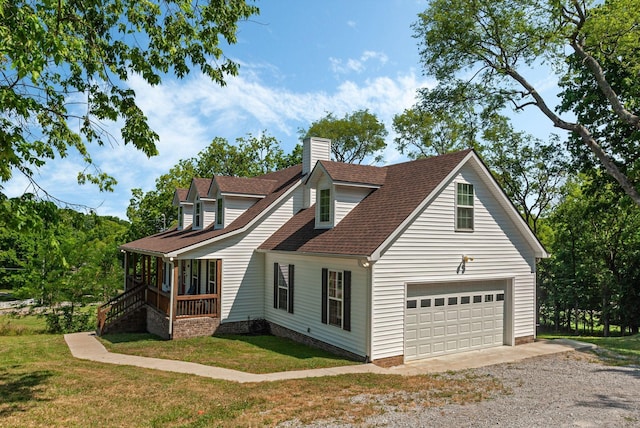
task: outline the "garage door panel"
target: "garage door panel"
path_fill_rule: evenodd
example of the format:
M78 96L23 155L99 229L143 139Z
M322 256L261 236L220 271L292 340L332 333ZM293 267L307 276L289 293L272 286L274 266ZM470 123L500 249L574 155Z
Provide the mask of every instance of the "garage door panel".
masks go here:
M447 286L442 284L434 288L439 292L432 294L419 294L414 290L406 293L418 304L407 310L405 322L405 361L493 346L503 345L504 313L504 289L495 288L496 281L487 285L479 284L466 284L463 291L457 291L453 285L447 293ZM421 286L425 292L429 287Z

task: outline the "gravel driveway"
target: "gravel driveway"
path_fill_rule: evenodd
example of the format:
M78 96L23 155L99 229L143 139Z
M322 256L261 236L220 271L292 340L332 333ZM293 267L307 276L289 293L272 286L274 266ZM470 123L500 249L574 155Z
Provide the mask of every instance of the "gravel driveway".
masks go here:
M491 399L474 404L458 405L430 408L420 408L407 412L400 412L390 409L384 414L368 419L364 426L436 427L640 427L640 368L619 367L603 365L590 354L578 352L570 352L534 358L515 363L502 364L461 372L452 376L462 376L469 374L495 377L509 390L509 394L500 394Z

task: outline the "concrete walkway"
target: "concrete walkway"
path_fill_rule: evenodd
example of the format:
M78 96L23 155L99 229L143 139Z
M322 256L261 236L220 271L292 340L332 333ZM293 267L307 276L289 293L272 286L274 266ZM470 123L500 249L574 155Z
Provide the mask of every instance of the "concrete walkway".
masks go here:
M588 348L593 345L567 340L540 341L515 347L504 346L427 359L390 368L384 368L371 364L365 364L316 369L259 374L255 374L194 363L113 353L109 352L97 339L93 332L66 334L64 337L72 355L76 358L112 364L132 366L188 374L241 383L274 381L357 373L393 374L406 376L468 369L501 363L514 362L533 357Z

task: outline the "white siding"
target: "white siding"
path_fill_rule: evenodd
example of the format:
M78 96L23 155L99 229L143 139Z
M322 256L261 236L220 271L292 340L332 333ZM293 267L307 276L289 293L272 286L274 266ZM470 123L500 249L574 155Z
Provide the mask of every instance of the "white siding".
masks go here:
M203 221L203 228L206 228L215 222L215 201L202 201Z
M504 340L511 344L514 337L534 335L535 286L534 253L512 221L471 166L467 165L460 172L388 248L377 263L373 264L372 347L372 359L403 355L403 320L405 285L409 283L458 281L505 278L513 280L513 325L506 328L505 335L512 335ZM457 180L465 181L475 186L474 232L454 232L455 186ZM464 275L456 273L463 255L473 257L473 261L467 262Z
M246 232L184 254L179 255L181 259L199 258L204 259L222 259L221 298L221 322L245 321L249 319L264 318L264 255L255 251L263 242L293 216L294 200L299 200L302 190L300 186L287 199L271 209L263 220Z
M334 225L336 225L361 201L373 190L368 188L336 185L334 188Z
M193 204L191 204L185 205L187 204L181 206L183 206L183 229L185 229L192 225L193 217Z
M232 223L234 220L242 214L249 208L256 203L260 199L254 198L231 196L224 196L224 225L225 227Z
M367 304L368 298L367 271L358 265L356 260L277 253L267 253L265 270L264 295L265 315L268 320L284 327L349 351L362 356L367 356ZM351 286L351 331L346 331L338 327L321 323L322 267L334 270L350 270L352 275ZM273 267L274 263L294 265L294 314L273 307Z

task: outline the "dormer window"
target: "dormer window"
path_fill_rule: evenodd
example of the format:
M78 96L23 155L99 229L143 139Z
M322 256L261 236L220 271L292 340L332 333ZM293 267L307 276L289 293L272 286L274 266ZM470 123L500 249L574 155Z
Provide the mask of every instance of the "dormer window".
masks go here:
M194 228L200 228L202 224L202 203L200 202L196 202L194 206Z
M331 219L331 192L328 188L326 189L321 189L319 192L319 200L318 207L319 205L318 217L320 223L330 223Z
M178 228L179 230L183 229L184 225L184 210L183 206L179 206L178 211Z
M461 231L474 231L474 187L472 184L464 183L457 183L456 194L456 230Z
M224 217L223 219L224 213L224 208L222 195L217 198L217 201L216 223L217 226L223 227L224 223Z

